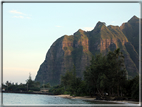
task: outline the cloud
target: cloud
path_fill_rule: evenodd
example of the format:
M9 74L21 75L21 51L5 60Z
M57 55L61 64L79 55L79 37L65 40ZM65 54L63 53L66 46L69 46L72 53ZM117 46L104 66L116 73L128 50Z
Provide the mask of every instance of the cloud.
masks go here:
M82 29L86 31L90 31L94 29L94 27L83 27Z
M15 10L8 11L11 13L16 14L27 15L21 12L19 12L16 10Z
M15 18L22 18L23 20L24 16L12 16Z
M113 23L115 23L115 21L110 22Z
M13 14L16 14L16 16L13 16L13 18L21 18L21 19L31 19L31 17L28 17L32 15L28 15L23 13L16 10L11 10L11 11L8 11ZM18 16L17 16L18 15Z
M31 17L27 17L21 16L13 16L13 18L17 18L26 19L31 19Z
M31 17L30 17L26 17L24 18L31 19Z
M55 27L61 27L63 26L58 26L58 25Z

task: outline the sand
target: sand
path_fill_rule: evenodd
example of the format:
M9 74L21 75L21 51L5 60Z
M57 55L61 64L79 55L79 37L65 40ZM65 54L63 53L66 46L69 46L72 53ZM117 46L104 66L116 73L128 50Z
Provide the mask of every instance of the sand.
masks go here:
M93 97L95 98L85 97L75 97L68 95L57 95L57 96L65 98L76 99L89 100L93 100L97 98Z
M85 100L92 101L106 102L110 102L118 104L137 104L135 105L139 104L139 102L131 101L125 101L127 100L119 101L112 101L100 100L96 100L96 98L94 97L92 98L87 96L81 97L77 97L79 96L75 97L68 95L56 95L56 96L64 98L77 99Z

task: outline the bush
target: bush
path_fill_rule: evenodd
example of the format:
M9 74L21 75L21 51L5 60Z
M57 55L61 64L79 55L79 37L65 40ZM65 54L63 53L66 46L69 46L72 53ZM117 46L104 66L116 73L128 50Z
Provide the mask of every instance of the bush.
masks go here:
M66 94L64 95L69 94L71 93L68 91L66 91L62 94Z
M61 88L55 89L54 93L52 94L58 94L56 95L60 94L63 94L64 92L64 88L62 86Z
M63 94L64 94L64 87L59 85L55 86L51 88L50 88L49 92L56 95Z
M29 90L28 92L33 92L33 90Z
M38 91L40 91L40 88L36 87L30 87L29 90Z

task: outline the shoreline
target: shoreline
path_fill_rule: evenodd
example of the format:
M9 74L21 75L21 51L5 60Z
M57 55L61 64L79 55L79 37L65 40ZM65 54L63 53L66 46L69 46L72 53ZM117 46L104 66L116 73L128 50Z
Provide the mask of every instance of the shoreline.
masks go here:
M96 97L90 98L92 97L85 96L87 97L77 97L79 96L74 97L69 95L54 95L56 96L64 98L73 99L77 99L89 101L103 102L107 102L108 104L108 102L116 104L133 104L138 105L139 103L140 102L133 101L121 100L123 101L113 100L96 100Z
M50 93L38 92L0 92L3 93L12 93L25 94L35 94L48 95L54 95Z
M75 96L65 95L55 95L47 93L39 93L31 92L33 93L29 92L1 92L4 93L13 93L26 94L34 94L45 95L49 95L59 97L70 99L78 99L87 101L100 102L104 102L108 103L111 102L109 103L120 104L129 104L130 106L130 104L138 106L136 105L141 104L139 102L135 101L122 100L118 101L120 100L96 100L96 97L92 97L94 98L87 96L80 97L78 96L73 97Z

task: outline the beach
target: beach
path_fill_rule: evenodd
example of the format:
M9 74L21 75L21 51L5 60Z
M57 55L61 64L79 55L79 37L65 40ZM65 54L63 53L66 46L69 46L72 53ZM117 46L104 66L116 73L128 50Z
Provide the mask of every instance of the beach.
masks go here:
M91 97L87 96L81 97L76 96L64 95L56 95L56 96L64 98L77 99L85 100L89 101L93 101L106 102L111 102L117 104L134 104L138 105L140 103L135 101L130 101L124 100L120 101L114 100L115 101L111 100L113 101L109 100L96 100L96 97Z

